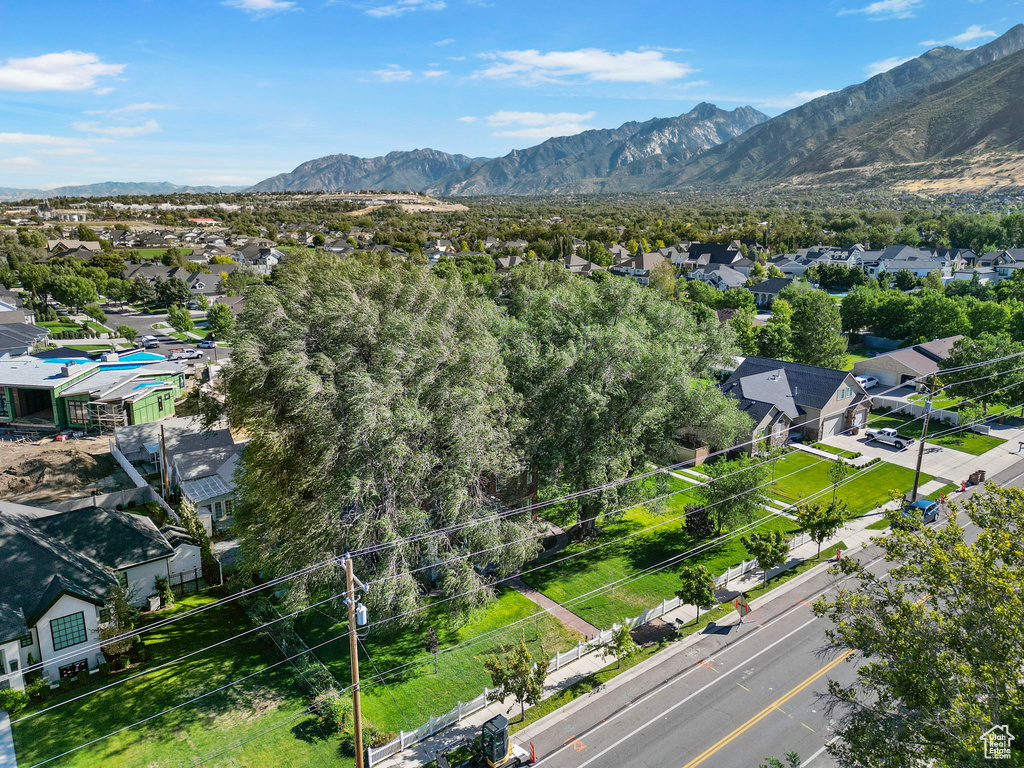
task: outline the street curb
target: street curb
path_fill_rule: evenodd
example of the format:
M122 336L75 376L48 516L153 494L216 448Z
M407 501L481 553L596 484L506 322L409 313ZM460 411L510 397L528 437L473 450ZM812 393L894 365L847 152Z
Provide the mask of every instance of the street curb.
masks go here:
M538 734L549 727L550 723L571 715L588 704L590 696L596 693L605 694L615 691L624 684L673 658L704 638L704 632L697 632L678 642L633 667L585 695L581 696L543 717L512 735L512 739L520 743L527 743ZM835 560L825 560L756 599L750 603L752 610L768 604L803 584L818 573L821 568L833 565ZM738 635L717 648L716 653L725 650L740 639L749 635ZM717 623L723 623L729 620L738 621L740 617L733 611L717 619ZM586 675L569 684L566 689L580 680ZM782 613L773 615L772 620ZM694 663L700 663L698 658Z

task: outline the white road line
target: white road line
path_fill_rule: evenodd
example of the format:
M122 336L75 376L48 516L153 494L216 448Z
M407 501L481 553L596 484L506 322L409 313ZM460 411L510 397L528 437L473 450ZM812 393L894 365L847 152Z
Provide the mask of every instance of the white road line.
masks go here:
M678 702L652 718L577 767L583 768L662 718L730 675L735 672L743 669L748 662L752 661L802 630L818 619L813 617L785 635L725 672ZM602 726L621 715L633 709L656 692L652 690L651 694L640 699L601 723ZM548 757L553 757L557 752ZM672 682L679 680L681 676Z
M806 768L825 751L830 744L835 741L838 737L834 737L830 739L815 752L803 762L801 763L800 768Z

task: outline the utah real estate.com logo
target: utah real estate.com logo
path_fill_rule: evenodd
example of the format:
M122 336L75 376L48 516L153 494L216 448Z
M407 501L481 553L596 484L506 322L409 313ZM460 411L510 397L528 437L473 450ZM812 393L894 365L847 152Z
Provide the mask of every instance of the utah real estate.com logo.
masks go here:
M981 736L984 748L984 758L991 760L1008 760L1011 756L1011 743L1015 737L1011 734L1007 725L998 725L990 729Z

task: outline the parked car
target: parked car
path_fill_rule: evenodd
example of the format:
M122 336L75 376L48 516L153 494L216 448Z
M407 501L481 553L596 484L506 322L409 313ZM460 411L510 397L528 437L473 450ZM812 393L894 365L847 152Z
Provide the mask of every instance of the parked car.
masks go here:
M898 527L912 528L917 526L918 516L922 524L934 523L938 518L939 506L936 501L929 499L920 499L904 507Z
M870 389L878 386L880 382L874 376L858 376L854 379L865 389Z
M217 342L209 339L204 339L197 344L197 347L201 349L211 349L217 347Z
M868 443L874 441L892 445L901 449L913 444L915 442L913 438L902 436L893 428L882 428L880 429L870 429L866 430L866 439Z
M202 353L195 349L180 349L171 351L170 360L193 359L199 359L203 357Z
M159 347L160 341L156 337L149 335L142 337L142 344L144 348L154 348Z

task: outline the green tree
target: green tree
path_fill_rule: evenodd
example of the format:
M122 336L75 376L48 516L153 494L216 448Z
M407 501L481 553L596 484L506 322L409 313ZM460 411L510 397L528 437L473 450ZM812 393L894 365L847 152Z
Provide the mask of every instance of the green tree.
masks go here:
M77 228L77 239L84 241L89 241L98 242L100 239L95 231L84 223L80 223Z
M709 513L717 535L738 525L749 523L762 513L765 505L768 501L767 486L770 479L768 465L745 455L733 461L721 461L702 467L712 480L699 487L697 492Z
M138 332L132 327L128 325L120 325L115 329L118 336L125 339L130 346L133 346L138 335Z
M864 328L872 324L877 303L877 293L869 288L859 286L851 289L843 299L840 310L842 330L849 333L859 333Z
M1024 663L1024 592L1019 587L1024 561L1024 491L988 485L984 494L974 496L957 505L980 530L975 540L968 544L963 527L953 518L944 527L894 531L880 541L889 569L870 569L854 558L844 558L837 568L855 580L858 588L838 590L833 600L819 599L814 610L834 623L826 633L834 649L853 653L851 660L857 662L855 683L844 685L834 680L829 683L831 706L836 707L838 739L829 745L830 754L843 768L899 768L924 765L984 766L994 762L984 759L982 735L994 726L1007 726L1012 734L1024 734L1024 686L1019 675Z
M830 296L822 291L811 291L800 296L793 302L792 335L793 358L798 362L829 368L842 369L845 365L847 341L840 331L842 325L838 308Z
M948 358L939 363L941 380L947 385L947 392L954 396L979 401L986 409L990 403L1018 404L1024 401L1024 372L1018 370L1023 364L1024 343L1014 342L1006 335L983 334L977 339L965 338L957 340L952 347ZM942 371L968 366L977 366L965 370L946 373Z
M169 308L168 315L168 323L176 330L181 333L186 334L194 330L195 325L189 310L179 305L173 305Z
M615 626L612 631L611 639L599 649L603 660L614 656L617 662L617 669L621 668L621 661L638 653L640 649L633 639L628 625L625 619L622 625Z
M913 313L910 330L910 337L925 341L957 335L970 333L970 322L962 302L932 291L923 291L912 305Z
M155 286L143 277L139 276L130 281L129 300L137 304L148 304L156 301L157 297Z
M772 757L765 758L767 762L758 766L760 768L800 768L802 761L798 753L794 751L790 751L785 754L786 762L784 765L778 758Z
M129 281L119 278L111 278L107 280L104 295L109 301L122 304L130 299L131 285Z
M1006 304L1002 304L991 301L980 301L968 308L967 315L970 326L970 334L973 338L984 334L1006 334L1010 328L1011 307Z
M906 292L918 286L918 278L908 270L902 269L895 273L894 285L895 289L901 291Z
M829 467L828 474L833 487L832 505L835 506L836 502L836 497L839 484L848 476L852 469L851 465L840 458L833 461Z
M215 339L219 341L226 340L235 328L235 316L231 309L225 304L217 302L211 305L207 312L206 317L209 330Z
M703 565L687 565L682 568L679 574L681 585L676 594L683 604L695 606L696 610L695 622L699 620L700 609L709 609L715 605L715 597L714 578L710 571Z
M740 537L741 542L763 571L763 584L767 584L767 574L770 569L786 562L789 550L789 545L785 533L780 530L770 530L768 531L756 531L747 536Z
M179 277L173 277L156 285L156 292L158 300L164 305L169 307L175 305L183 306L188 304L192 299L192 293L187 283Z
M845 503L837 504L833 501L831 505L824 505L820 503L812 503L799 506L795 511L794 515L801 528L808 533L812 541L816 542L818 549L816 557L820 557L822 543L834 536L843 526L847 518L847 511Z
M767 323L760 331L758 335L758 354L765 357L782 360L789 360L792 355L792 321L793 311L789 302L784 299L776 299L772 305L772 314Z
M758 329L754 326L754 313L747 309L737 311L728 322L734 332L737 346L742 355L753 355L758 353L759 337Z
M922 282L922 287L926 289L938 291L940 292L944 290L945 286L941 273L935 270L928 272Z
M650 274L649 287L660 295L663 299L672 300L676 299L677 281L675 268L670 261L666 260L655 265Z
M49 294L49 285L51 278L50 269L44 265L27 263L19 266L17 270L18 277L22 286L38 299L44 300Z
M125 261L121 256L115 253L99 253L92 257L87 264L87 266L102 269L110 279L118 278L122 278L125 270Z
M15 715L26 707L29 703L29 696L24 690L20 690L8 688L0 691L0 711L4 711L11 716Z
M677 302L667 302L628 279L575 280L559 265L525 265L512 272L505 291L511 320L506 327L503 356L513 387L523 401L526 426L522 433L521 451L539 470L542 481L570 492L616 483L600 494L590 494L573 502L582 535L594 532L596 516L642 494L638 483L618 483L644 467L646 463L677 449L670 438L677 429L692 432L699 425L706 442L721 447L729 444L742 426L735 406L707 381L716 367L727 362L732 351L731 341L715 318L700 321Z
M98 300L98 294L94 283L87 278L71 275L60 274L52 278L49 285L49 290L52 295L59 303L77 310L87 304L93 303Z
M522 638L518 644L510 648L502 646L499 655L492 655L484 659L484 667L490 674L493 688L488 694L491 701L500 701L511 696L521 707L521 719L525 719L525 703L535 705L541 700L548 659L539 659L535 664L526 645Z
M494 332L502 320L493 302L468 295L461 281L436 280L427 268L387 255L337 257L333 254L309 251L296 254L279 269L273 286L253 286L233 336L233 354L223 373L227 413L232 423L251 435L237 483L239 498L235 516L247 562L257 569L284 574L344 551L375 545L381 548L361 578L371 580L375 572L389 574L367 597L373 608L397 614L416 607L427 577L415 564L503 545L496 573L507 576L537 552L525 533L532 529L527 515L496 517L484 492L493 477L499 483L519 474L521 466L512 445L518 399L509 386ZM469 559L439 564L431 587L452 598L451 607L466 610L486 600L491 579ZM310 575L306 587L335 586L332 575ZM405 539L443 528L445 534L410 542Z
M98 304L88 304L83 309L83 313L98 323L103 324L107 321L107 315Z

